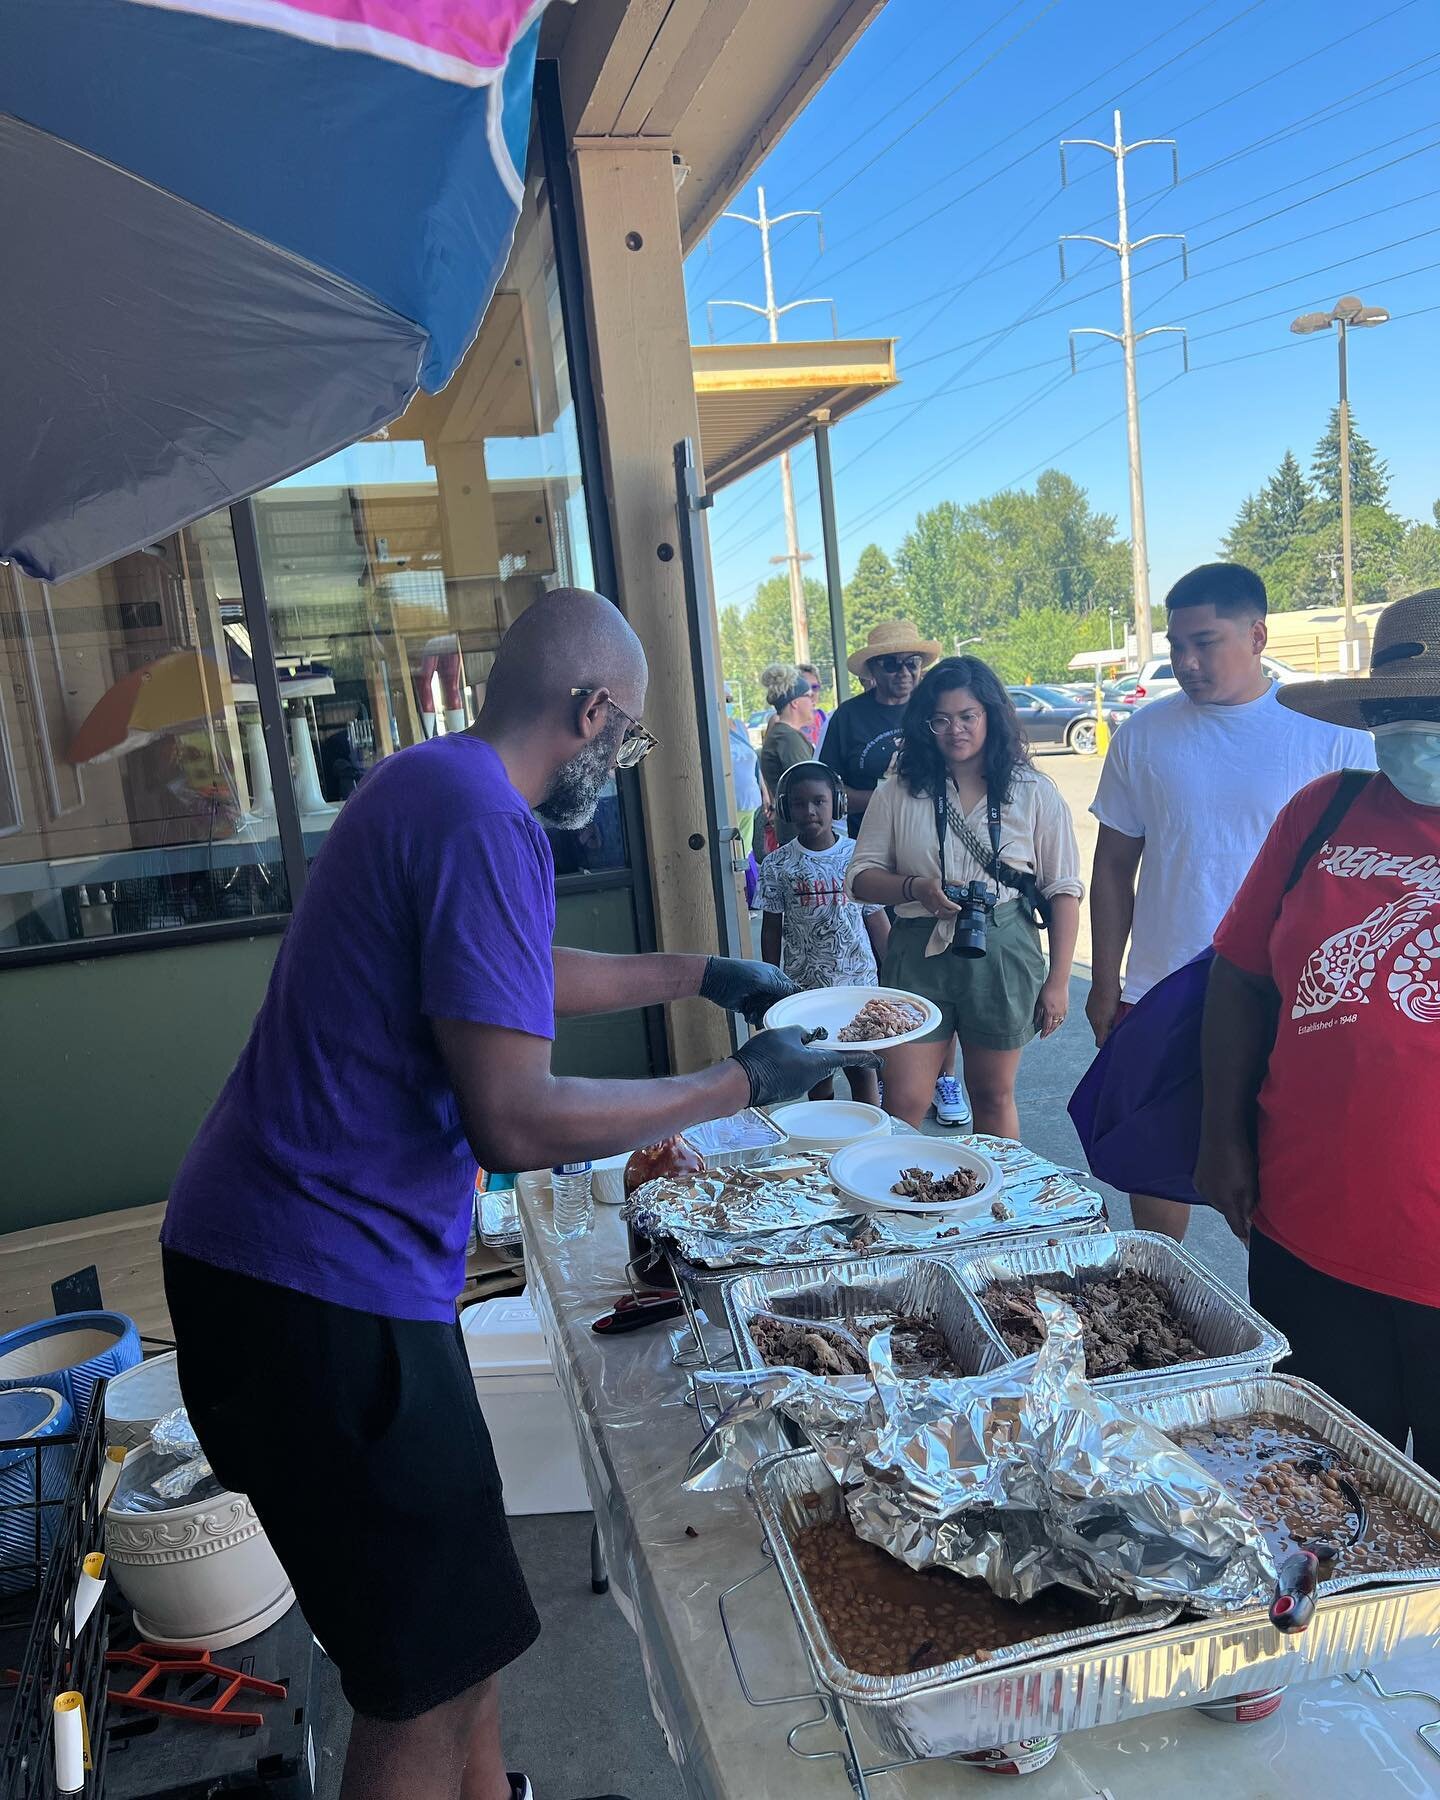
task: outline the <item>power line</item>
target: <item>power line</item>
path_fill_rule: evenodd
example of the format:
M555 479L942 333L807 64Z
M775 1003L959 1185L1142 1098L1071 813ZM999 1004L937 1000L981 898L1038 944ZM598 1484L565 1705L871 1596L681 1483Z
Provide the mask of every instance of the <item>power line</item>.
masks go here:
M988 25L937 68L909 89L863 129L863 135L857 134L857 143L863 143L870 133L926 88L944 72L972 50L993 30L1026 4L1026 0L1013 1ZM834 168L832 157L792 180L789 192L797 193L806 189L812 181ZM715 293L729 280L727 275L710 292Z
M1048 147L1054 140L1048 133L1045 138L1016 157L983 181L975 184L927 213L910 225L904 227L879 243L871 246L846 262L829 271L831 278L844 273L885 250L981 190L1031 156ZM1362 32L1373 28L1416 3L1416 0L1402 0L1401 4L1390 12L1370 19L1350 32L1313 51L1256 82L1216 102L1192 118L1168 129L1167 135L1172 135L1186 124L1222 108L1267 82L1278 78L1304 63L1347 41ZM1188 183L1230 161L1236 160L1241 154L1249 154L1278 142L1285 136L1291 135L1311 122L1318 122L1320 115L1329 112L1343 100L1352 97L1347 95L1318 108L1309 119L1303 117L1294 124L1266 134L1253 145L1241 151L1233 152L1209 165L1205 165L1186 178ZM1207 41L1230 27L1253 10L1253 6L1247 6L1238 13L1170 59L1145 75L1125 89L1116 99L1129 96L1180 57L1187 55ZM1419 65L1411 64L1378 79L1367 86L1374 86L1391 79L1394 74L1406 74ZM1084 122L1096 108L1089 108L1085 114L1061 129L1067 131ZM949 175L957 174L976 159L972 158L956 166ZM1417 60L1423 63L1434 61L1436 52ZM903 210L903 206L898 209L893 209L885 216L893 217L896 211ZM947 175L940 178L942 182L951 177ZM1035 121L1031 119L1022 130ZM1364 93L1364 87L1354 92ZM981 158L990 152L980 152ZM802 279L808 279L808 269Z
M1054 145L1055 129L1051 127L1043 137L996 170L905 228L841 265L835 274L847 272L993 183L1033 155ZM1171 26L1039 112L1001 139L963 160L930 184L933 189L954 178L1073 100L1176 29ZM1059 128L1062 133L1079 127L1095 112L1134 91L1256 10L1263 0L1249 0L1244 7L1103 102L1092 102L1083 112ZM1209 9L1209 1L1186 17L1183 24ZM885 216L894 217L912 203L888 208ZM808 268L800 280L809 278Z
M1190 225L1187 230L1192 231L1232 215L1248 206L1257 204L1286 192L1315 178L1351 164L1412 137L1421 131L1433 129L1440 125L1440 119L1433 119L1417 125L1378 144L1372 145L1265 192L1235 203ZM886 314L867 319L853 329L862 334L875 326L889 322L951 293L952 289L948 284L900 307L889 309ZM1015 257L991 265L986 271L986 275L993 275L1053 250L1053 241L1048 239ZM1356 182L1364 180L1408 159L1403 155L1351 178ZM1297 207L1323 197L1351 183L1341 182L1320 190L1293 203ZM1282 208L1235 230L1245 230L1294 208ZM1102 213L1087 221L1086 229L1102 224L1109 217L1108 213ZM1187 187L1202 171L1197 171L1181 177L1180 188ZM1158 198L1163 198L1176 190L1167 185ZM1420 148L1426 151L1437 146L1427 145ZM1268 133L1266 139L1260 142L1269 143ZM1407 154L1418 155L1420 150ZM1209 243L1220 241L1212 238ZM1147 215L1153 205L1146 209ZM1219 166L1212 163L1209 168Z

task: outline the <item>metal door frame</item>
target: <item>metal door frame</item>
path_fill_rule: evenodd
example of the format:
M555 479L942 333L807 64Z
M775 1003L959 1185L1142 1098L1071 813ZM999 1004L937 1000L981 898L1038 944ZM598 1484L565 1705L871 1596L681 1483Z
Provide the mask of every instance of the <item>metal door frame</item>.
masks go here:
M725 778L730 749L717 730L723 677L716 655L711 625L714 609L703 515L714 502L706 492L693 441L687 437L674 446L678 529L708 835L708 845L720 955L740 955L744 948L735 878L740 835L733 816L729 787Z

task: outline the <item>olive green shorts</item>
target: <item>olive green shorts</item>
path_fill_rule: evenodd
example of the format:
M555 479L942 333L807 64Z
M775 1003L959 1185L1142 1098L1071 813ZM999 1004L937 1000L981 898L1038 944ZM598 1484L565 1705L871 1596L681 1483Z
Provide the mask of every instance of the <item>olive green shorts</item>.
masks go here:
M1014 900L998 905L988 922L987 954L976 959L958 956L949 951L926 957L925 950L935 925L933 919L901 918L894 921L880 976L882 984L920 994L941 1009L941 1023L920 1042L941 1042L957 1035L962 1043L994 1050L1020 1049L1036 1035L1034 1011L1048 968L1037 929Z

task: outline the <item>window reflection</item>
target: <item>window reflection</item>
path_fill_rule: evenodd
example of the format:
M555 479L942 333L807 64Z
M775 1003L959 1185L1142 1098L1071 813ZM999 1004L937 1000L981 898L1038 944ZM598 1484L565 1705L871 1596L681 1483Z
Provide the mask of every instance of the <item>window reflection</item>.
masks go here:
M307 849L317 851L337 811L374 761L433 736L466 729L478 716L496 647L505 630L533 599L558 587L594 585L577 437L547 208L527 209L504 276L474 344L442 394L419 396L396 424L257 497L256 512L269 609ZM558 874L620 869L627 861L618 796L610 789L592 825L577 833L551 833ZM238 594L238 575L229 567L216 579ZM229 541L219 533L214 550L218 563Z
M185 531L56 588L28 580L12 567L0 575L0 949L31 948L284 913L290 906L273 819L249 646L209 577L199 531ZM229 533L228 513L205 523L209 536Z

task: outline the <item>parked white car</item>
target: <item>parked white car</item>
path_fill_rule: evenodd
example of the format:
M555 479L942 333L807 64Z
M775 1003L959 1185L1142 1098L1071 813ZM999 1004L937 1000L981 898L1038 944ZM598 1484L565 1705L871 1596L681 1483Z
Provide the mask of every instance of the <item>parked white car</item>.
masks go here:
M1137 683L1131 692L1119 696L1115 703L1124 707L1133 707L1180 690L1167 653L1151 657L1139 674ZM1266 673L1278 684L1283 685L1293 682L1316 679L1268 655L1261 658Z

